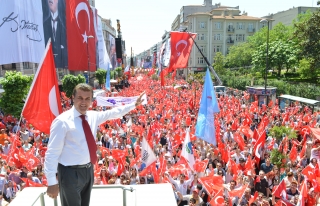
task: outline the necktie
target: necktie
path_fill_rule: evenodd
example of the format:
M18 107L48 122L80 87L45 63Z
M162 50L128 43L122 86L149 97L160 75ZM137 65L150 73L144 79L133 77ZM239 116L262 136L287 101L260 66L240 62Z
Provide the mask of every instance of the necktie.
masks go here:
M86 119L85 120L85 115L80 115L81 119L82 119L82 123L83 129L85 134L88 147L90 155L91 163L94 164L95 164L97 160L97 156L96 154L97 148L95 140L90 128L90 127Z
M54 20L52 17L53 26L52 24L53 39L55 42L56 32L55 21L56 23L58 18L57 16Z

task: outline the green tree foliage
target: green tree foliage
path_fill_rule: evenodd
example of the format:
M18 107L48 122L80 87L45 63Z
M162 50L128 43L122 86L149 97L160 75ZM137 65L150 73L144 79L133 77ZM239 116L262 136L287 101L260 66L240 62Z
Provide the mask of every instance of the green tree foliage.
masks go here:
M80 74L77 76L76 76L69 74L70 75L65 75L62 80L62 84L63 90L66 92L66 96L70 98L72 97L72 94L73 90L77 84L81 83L85 83L86 81L85 77L84 76Z
M0 83L2 84L3 88L5 91L2 95L1 99L0 100L0 106L4 112L6 114L10 114L18 118L20 117L24 104L24 100L25 100L30 88L32 80L33 80L33 76L22 75L22 73L13 71L14 72L8 71L5 75L4 79L2 79Z
M269 32L269 42L277 41L281 40L285 42L291 39L292 39L293 33L293 27L291 26L286 26L284 25L280 22L272 28ZM253 48L257 48L266 43L267 39L267 37L268 27L266 26L262 28L253 35L248 37L247 42L250 43Z
M121 77L123 75L122 72L123 74L122 67L117 67L116 69L115 67L114 74L114 79Z
M271 152L270 159L271 163L275 165L277 165L278 168L285 168L286 166L283 160L284 160L288 157L286 155L282 154L279 150L275 149L274 148Z
M297 133L291 128L289 127L288 129L286 126L282 126L278 127L279 126L275 126L269 130L270 134L278 140L279 140L279 141L283 139L283 136L288 136L289 139L293 139L297 138Z
M319 24L320 20L320 10L317 10L311 14L310 18L303 18L304 16L301 17L301 21L295 23L295 29L294 34L296 35L300 49L299 55L303 58L308 59L308 60L310 64L309 72L313 74L312 78L313 82L317 80L317 77L320 72L320 40L319 42L320 36L320 28Z
M274 41L270 43L269 42L268 62L269 64L267 69L269 70L271 68L276 68L278 76L279 78L281 74L281 70L285 68L289 69L290 68L297 62L296 56L297 50L293 48L295 47L289 42L285 42L281 40L277 40L279 41ZM266 43L262 45L253 53L252 62L255 68L259 71L263 73L266 66L266 50L267 46Z
M269 79L267 82L269 86L273 86L277 88L276 92L278 97L282 94L287 94L295 96L298 96L311 99L318 99L316 98L320 96L320 87L319 87L314 84L303 83L295 84L281 80L273 79ZM237 71L227 71L226 75L219 75L219 76L222 81L224 86L230 87L241 90L246 90L246 86L252 85L251 84L252 79L249 75L245 76L239 76L239 72ZM254 81L254 85L264 85L264 79L262 78L255 78Z
M225 74L225 69L224 67L225 63L225 59L224 55L220 52L217 52L214 58L214 62L213 64L214 70L218 73L216 74L221 74L221 75Z
M254 52L254 48L252 47L250 43L245 42L237 45L235 45L229 48L229 53L226 57L226 64L227 64L229 68L239 67L243 67L250 66L252 61L252 53Z
M99 85L101 85L105 84L106 80L106 73L107 71L103 69L98 69L95 73L95 77L96 77L99 83Z

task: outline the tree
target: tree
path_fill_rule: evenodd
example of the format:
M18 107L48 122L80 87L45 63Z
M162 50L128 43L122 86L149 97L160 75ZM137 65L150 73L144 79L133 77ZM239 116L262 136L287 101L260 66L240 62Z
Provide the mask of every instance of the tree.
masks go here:
M254 51L254 50L250 43L245 42L237 45L235 45L229 48L229 53L226 57L226 63L230 68L237 67L243 67L250 66L252 61L252 54Z
M117 67L116 69L115 67L114 74L114 79L115 79L122 76L122 67Z
M225 65L225 58L221 52L217 52L214 58L214 61L213 66L215 71L219 74L223 75L225 72L224 63Z
M77 76L76 76L69 74L70 75L65 75L62 80L62 85L63 89L66 93L66 95L67 97L72 98L73 89L74 89L77 84L81 83L85 83L86 81L86 80L84 76L80 74Z
M95 73L95 77L96 77L98 81L100 86L104 84L105 84L106 80L106 75L107 71L103 69L98 69Z
M22 72L8 71L5 75L4 79L2 79L0 83L2 84L4 90L5 90L0 100L0 106L4 112L6 114L10 114L18 118L20 117L24 104L24 100L25 100L30 88L32 80L33 80L33 76L22 75Z
M294 35L295 33L297 40L298 38L298 43L300 47L299 55L303 58L308 59L310 66L309 72L313 74L312 79L315 83L317 80L318 75L320 72L320 54L319 56L320 50L320 28L319 24L320 20L320 10L318 10L311 14L310 18L301 18L301 21L295 23L295 28Z
M274 41L270 43L269 42L268 62L269 64L267 70L271 68L276 68L278 77L280 77L281 73L281 70L285 68L289 69L292 66L297 62L296 56L297 50L290 42L285 42L281 40L277 40L279 41ZM266 50L267 46L266 43L262 45L261 45L253 55L253 57L252 64L257 68L263 73L266 66Z

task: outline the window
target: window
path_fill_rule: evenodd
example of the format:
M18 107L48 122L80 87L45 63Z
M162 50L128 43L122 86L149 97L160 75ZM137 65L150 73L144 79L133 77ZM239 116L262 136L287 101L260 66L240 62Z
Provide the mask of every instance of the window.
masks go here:
M31 68L31 63L27 62L23 62L23 69L31 69L32 67Z
M242 22L238 23L237 24L237 29L243 30L244 28L244 23L240 23Z
M216 41L220 41L221 39L221 34L214 34L214 40Z
M214 25L215 29L221 29L221 22L215 22Z
M213 48L213 52L216 53L217 52L221 52L222 50L222 46L220 45L215 45Z
M206 47L204 46L200 46L200 49L202 53L205 53L206 51Z
M233 31L234 30L233 25L233 23L229 23L228 26L228 31Z
M254 32L254 27L253 23L249 23L248 26L248 32Z
M192 24L191 22L189 28L190 26L190 31L192 28Z
M199 24L199 28L202 29L206 28L206 23L204 22L200 22Z
M205 40L205 35L203 34L199 34L198 36L198 40Z
M198 57L198 64L204 64L204 58L202 57Z
M245 41L245 35L243 34L236 34L236 41L240 42Z

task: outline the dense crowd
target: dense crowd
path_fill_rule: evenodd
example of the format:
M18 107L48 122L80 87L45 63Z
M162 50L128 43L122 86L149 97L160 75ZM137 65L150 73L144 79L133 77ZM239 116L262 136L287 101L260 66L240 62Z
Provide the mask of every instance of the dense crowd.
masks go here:
M250 102L248 93L228 88L227 93L217 96L220 112L215 115L215 123L217 146L208 143L195 136L195 126L203 87L197 83L188 84L183 80L176 81L168 80L166 85L173 85L161 88L159 81L151 80L149 76L142 73L138 73L129 80L131 86L113 94L119 96L136 96L145 90L148 98L148 104L140 106L122 118L105 122L97 128L97 136L96 143L98 147L97 153L98 159L95 166L95 185L114 184L120 184L124 185L170 183L178 205L299 205L320 205L320 175L318 163L320 159L320 141L313 133L311 128L319 128L320 122L320 113L298 103L293 104L281 111L277 103L259 106L258 101ZM42 169L46 150L50 136L35 129L24 118L20 121L14 117L1 115L0 124L0 145L1 161L0 194L3 194L3 201L10 202L24 187L41 186L46 185L46 179ZM142 138L146 139L157 157L154 167L147 167L141 163L141 150ZM195 163L194 168L190 168L181 154L182 144L189 129ZM285 135L280 139L275 137L270 131L275 126L283 126L296 131L298 137L292 139ZM65 111L72 106L71 101L64 94L60 96ZM281 162L272 162L273 149L277 150L280 155L284 155ZM92 105L93 110L102 111L110 108L97 106L95 101Z

